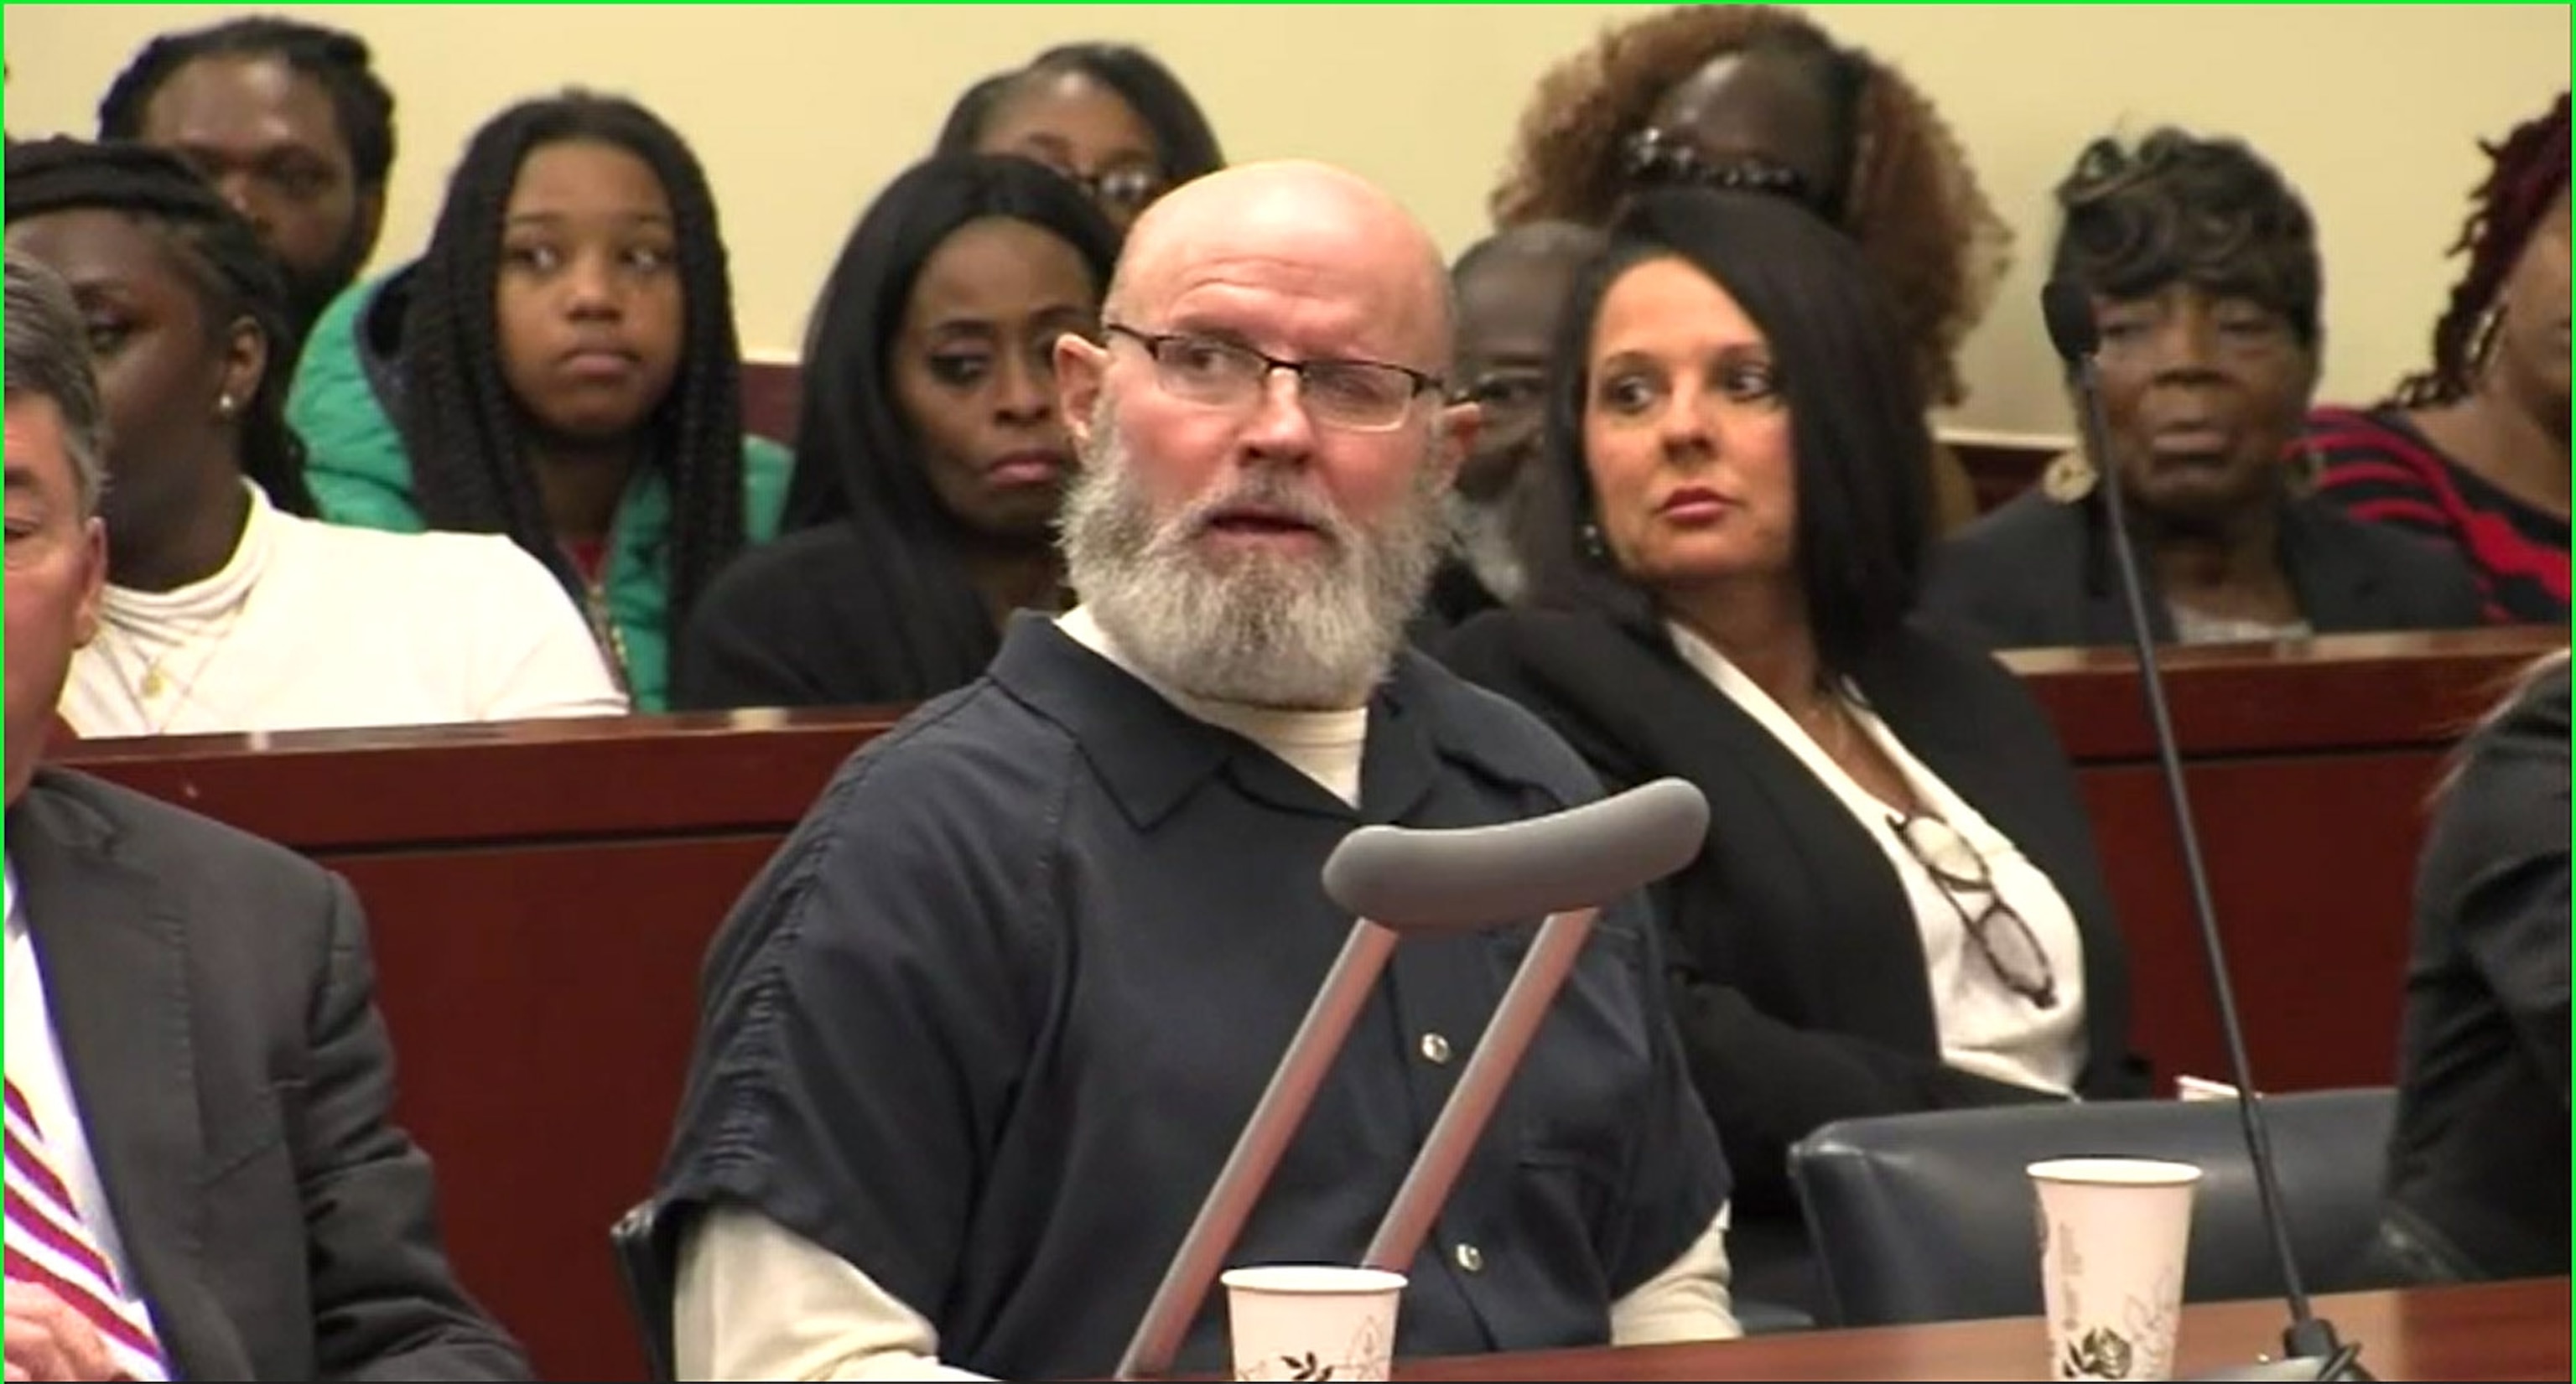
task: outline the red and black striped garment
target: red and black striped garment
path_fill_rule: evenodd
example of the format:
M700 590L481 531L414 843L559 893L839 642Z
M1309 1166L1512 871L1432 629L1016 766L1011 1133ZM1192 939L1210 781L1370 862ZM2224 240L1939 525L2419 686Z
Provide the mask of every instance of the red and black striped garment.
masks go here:
M2324 462L2319 491L2354 517L2414 532L2457 549L2479 578L2493 618L2507 622L2566 624L2570 613L2570 516L2533 505L2504 491L2441 452L2397 410L2324 407L2311 411L2306 428L2306 443Z

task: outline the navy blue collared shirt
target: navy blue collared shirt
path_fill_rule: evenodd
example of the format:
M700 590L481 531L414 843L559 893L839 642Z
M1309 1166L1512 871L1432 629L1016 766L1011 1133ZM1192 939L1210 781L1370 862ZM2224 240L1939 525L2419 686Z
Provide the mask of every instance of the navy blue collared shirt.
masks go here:
M1529 715L1407 652L1371 703L1357 812L1263 748L1186 714L1040 617L1020 617L986 677L923 708L847 763L736 908L710 949L699 1043L660 1193L672 1220L713 1202L744 1206L848 1261L936 1325L943 1360L1001 1378L1106 1376L1352 924L1322 891L1319 868L1340 837L1365 822L1443 828L1525 819L1593 799L1598 784L1573 753ZM1613 1302L1671 1265L1709 1226L1730 1187L1722 1157L1677 1053L1657 936L1641 899L1608 908L1418 1261L1400 1314L1398 1352L1413 1356L1602 1343ZM1357 1262L1536 930L1531 917L1476 935L1404 942L1228 1262ZM1183 1345L1180 1369L1224 1368L1223 1294L1213 1292Z

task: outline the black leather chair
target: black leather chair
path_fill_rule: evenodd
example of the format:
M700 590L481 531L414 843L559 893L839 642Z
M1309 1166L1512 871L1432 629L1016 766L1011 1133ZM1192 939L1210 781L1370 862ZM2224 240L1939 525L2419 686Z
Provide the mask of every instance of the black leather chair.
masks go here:
M637 1329L649 1380L658 1382L675 1380L673 1329L675 1288L658 1235L658 1205L649 1199L628 1210L610 1230L610 1240Z
M2282 1292L2234 1102L2141 1101L2004 1107L1846 1120L1822 1127L1792 1148L1791 1170L1817 1250L1834 1320L1848 1326L2033 1315L2042 1312L2035 1197L2025 1171L2031 1162L2071 1156L2126 1156L2187 1161L2204 1169L2195 1197L2185 1290L2188 1301L2258 1298ZM2278 1165L2288 1227L2303 1281L2312 1292L2357 1287L2377 1223L2395 1092L2377 1088L2275 1096L2263 1101Z

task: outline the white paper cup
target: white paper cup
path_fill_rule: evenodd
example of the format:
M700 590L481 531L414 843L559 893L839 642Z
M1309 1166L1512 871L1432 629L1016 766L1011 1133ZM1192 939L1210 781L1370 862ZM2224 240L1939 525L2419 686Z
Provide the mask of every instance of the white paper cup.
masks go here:
M1228 1292L1235 1380L1283 1380L1386 1381L1390 1377L1398 1309L1407 1278L1397 1272L1328 1265L1280 1265L1231 1269L1220 1277Z
M2193 1194L2202 1170L2190 1164L2127 1158L2073 1158L2033 1163L2026 1169L2035 1187L2041 1239L2041 1269L2052 1377L2061 1380L2166 1380L2172 1377L2185 1275Z

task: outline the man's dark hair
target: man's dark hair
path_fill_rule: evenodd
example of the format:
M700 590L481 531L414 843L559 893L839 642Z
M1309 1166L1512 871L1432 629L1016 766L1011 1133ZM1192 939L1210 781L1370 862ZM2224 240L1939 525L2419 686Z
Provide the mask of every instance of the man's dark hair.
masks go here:
M173 74L196 60L212 57L270 57L317 81L329 96L349 151L357 185L366 191L382 192L395 156L394 97L372 70L370 47L355 34L265 14L234 19L210 27L158 37L147 44L111 84L98 109L99 136L104 140L139 139L150 101Z

